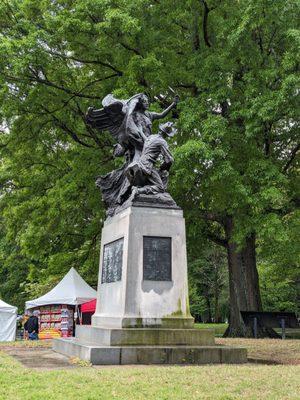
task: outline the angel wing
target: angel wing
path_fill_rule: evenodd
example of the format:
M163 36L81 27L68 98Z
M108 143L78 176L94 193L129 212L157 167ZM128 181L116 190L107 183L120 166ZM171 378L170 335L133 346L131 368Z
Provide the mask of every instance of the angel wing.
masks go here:
M86 115L86 120L88 124L100 131L109 131L118 142L119 140L120 129L124 121L125 116L125 112L124 108L126 104L126 102L122 100L115 99L113 95L109 93L102 101L103 109L96 109L90 106Z

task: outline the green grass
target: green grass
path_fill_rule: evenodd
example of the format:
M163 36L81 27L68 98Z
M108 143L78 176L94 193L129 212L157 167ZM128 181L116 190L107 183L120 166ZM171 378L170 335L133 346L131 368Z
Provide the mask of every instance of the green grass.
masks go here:
M299 400L300 386L300 365L262 365L258 364L236 365L176 366L137 366L103 367L80 366L71 369L47 371L27 369L0 349L0 400L67 400L71 399L90 400L109 400L113 399L126 400L142 400L146 399L167 400L203 399L224 400L255 400L259 399L270 400ZM250 349L250 355L255 358L261 353L265 359L285 357L284 362L300 360L300 341L294 341L235 339L216 339L224 344L245 345Z
M215 331L215 335L218 336L222 336L226 330L228 326L228 324L224 323L215 324L213 323L197 323L193 325L196 326L194 327L201 329L207 329L207 328L216 330Z
M224 334L229 324L223 323L216 324L212 323L196 323L195 326L196 328L203 329L209 328L215 330L215 336L220 337ZM291 329L287 328L286 331L286 337L289 339L300 339L300 329ZM280 336L282 332L280 328L275 328L275 330Z
M296 365L300 365L300 340L292 340L270 339L253 339L231 338L216 338L216 344L243 347L247 348L248 359L258 362L274 363Z
M0 342L0 349L6 347L16 347L16 348L20 347L25 348L23 347L29 348L33 348L38 347L47 348L52 346L52 341L50 340L38 340L34 341L28 340L16 340L18 341L10 342Z

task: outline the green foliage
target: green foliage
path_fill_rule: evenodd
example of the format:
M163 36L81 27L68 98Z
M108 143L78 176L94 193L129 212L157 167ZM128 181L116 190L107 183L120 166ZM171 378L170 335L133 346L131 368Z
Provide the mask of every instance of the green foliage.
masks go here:
M189 264L189 279L190 305L191 313L197 321L201 320L201 322L220 322L225 320L228 314L228 278L225 254L216 246L210 246L208 244L200 251L198 245L198 253L200 257ZM192 246L192 241L190 241L190 246Z
M280 278L276 275L274 266L270 266L262 265L260 274L261 290L262 298L265 311L290 311L294 312L299 313L299 286L297 289L297 284L292 279L288 278Z

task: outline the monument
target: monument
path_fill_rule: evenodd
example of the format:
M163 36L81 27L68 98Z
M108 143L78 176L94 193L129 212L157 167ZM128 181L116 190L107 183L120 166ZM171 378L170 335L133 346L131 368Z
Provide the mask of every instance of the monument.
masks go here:
M215 345L213 330L192 328L194 322L189 310L185 224L182 211L167 191L169 170L173 162L173 158L168 146L168 139L176 134L176 130L172 122L161 123L156 134L152 133L152 120L164 118L178 103L178 97L161 113L150 112L148 98L143 94L138 94L127 100L117 100L110 93L102 101L103 108L99 110L90 107L87 113L87 123L101 131L108 130L116 140L114 155L125 159L122 167L98 178L95 184L100 188L107 211L107 217L102 230L100 262L96 311L92 318L92 326L76 326L76 338L54 340L53 345L54 350L70 356L75 356L95 364L164 364L239 363L246 362L246 349L236 348Z

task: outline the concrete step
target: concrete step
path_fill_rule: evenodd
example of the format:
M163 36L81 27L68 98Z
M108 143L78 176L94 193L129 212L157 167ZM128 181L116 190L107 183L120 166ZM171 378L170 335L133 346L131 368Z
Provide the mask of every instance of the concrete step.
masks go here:
M119 346L142 345L186 345L195 346L214 345L214 330L210 329L178 329L132 328L101 328L90 326L76 326L76 337L79 341L92 343L103 346Z
M142 318L137 315L137 316L128 317L124 316L122 317L104 316L95 313L92 317L92 325L98 327L108 326L112 328L154 328L177 329L189 329L193 328L194 323L194 319L190 316L166 317L152 317Z
M83 343L75 339L55 339L53 342L53 350L66 355L83 359L90 362L95 365L115 365L138 364L209 364L226 363L231 364L247 362L247 353L246 349L223 346L96 346L90 343Z

